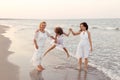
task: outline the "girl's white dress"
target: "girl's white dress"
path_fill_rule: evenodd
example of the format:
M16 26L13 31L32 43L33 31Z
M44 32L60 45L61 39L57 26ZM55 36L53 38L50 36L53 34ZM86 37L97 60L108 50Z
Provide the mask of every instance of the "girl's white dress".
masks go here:
M64 48L63 35L59 35L61 36L57 36L57 43L55 45L58 47Z
M65 36L63 34L58 36L57 37L57 43L55 43L55 40L52 40L51 44L54 45L56 45L56 49L58 49L62 51L63 51L63 48L65 47L64 44L63 38Z
M82 31L80 34L80 41L78 45L75 57L79 58L77 59L82 58L88 58L90 51L90 46L88 36L88 32L86 31Z
M38 31L37 33L36 31L34 38L37 42L37 44L39 48L35 50L35 54L34 52L32 59L33 66L37 67L37 66L41 64L41 60L44 52L45 43L48 37L50 37L50 35L46 30L44 33L40 31Z

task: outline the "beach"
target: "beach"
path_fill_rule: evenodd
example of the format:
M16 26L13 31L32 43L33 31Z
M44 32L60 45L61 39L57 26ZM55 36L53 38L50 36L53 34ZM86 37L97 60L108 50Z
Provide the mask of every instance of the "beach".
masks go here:
M120 0L51 0L0 0L0 80L120 80ZM79 67L81 70L81 63L82 65L82 69L83 70L79 71ZM46 54L48 50L48 55L44 56L46 51ZM41 72L37 71L36 68L37 67ZM68 54L71 56L67 59ZM41 69L45 69L42 72ZM67 52L67 56L66 55Z
M62 50L56 49L52 50L48 55L43 58L42 62L42 66L46 69L41 72L36 71L33 66L31 62L32 55L33 55L35 50L34 49L33 39L34 33L38 27L39 25L40 20L21 20L17 19L19 20L0 20L0 24L2 24L0 27L0 41L1 48L0 53L0 67L1 65L0 72L0 80L51 80L120 80L120 76L119 78L120 72L120 64L119 60L120 54L119 56L120 51L119 47L120 43L116 43L116 42L120 42L120 36L115 34L120 34L120 32L118 28L120 28L117 24L115 28L114 26L115 22L114 24L109 24L114 20L116 23L120 21L119 19L102 19L95 20L97 19L87 20L47 20L47 25L46 29L52 34L50 35L54 35L54 26L59 24L63 29L64 29L66 33L70 27L73 28L74 31L78 31L80 22L87 21L90 26L89 30L90 30L92 36L93 46L93 52L89 57L89 62L88 73L84 72L84 65L82 71L80 72L77 70L78 64L77 58L71 57L67 60L66 55ZM79 36L75 36L71 35L68 37L64 37L64 44L67 49L72 53L75 53L77 46L79 42ZM45 46L46 49L51 46L48 38L48 41ZM2 25L6 25L7 26L2 26ZM1 34L5 34L3 35L1 35ZM110 37L113 36L115 37Z
M9 55L13 54L13 52L9 51L8 50L11 43L11 41L7 38L2 35L1 34L5 33L5 29L6 30L10 27L0 25L0 80L19 80L19 67L14 64L10 63L8 60Z
M61 65L60 63L62 63L60 59L57 57L53 55L48 55L45 60L46 66L47 66L45 70L41 72L36 71L36 70L31 68L31 71L27 71L30 72L30 76L31 80L44 80L42 79L47 80L110 80L110 78L109 78L102 73L102 72L97 70L96 68L89 66L88 72L84 72L84 70L81 71L81 72L78 70L74 68L76 67L72 67L68 65L67 64L67 63ZM3 80L19 80L19 67L14 64L13 64L8 61L7 62L9 55L13 54L17 54L16 53L9 51L8 50L11 43L11 41L7 38L2 35L0 35L0 46L1 44L0 53L0 79ZM4 26L1 25L0 28L0 34L1 34L5 33L5 29L6 30L10 27ZM58 61L54 61L55 58ZM52 67L50 66L51 64L52 66ZM49 63L48 61L49 58ZM50 59L51 58L53 59Z
M45 80L111 80L110 78L105 75L102 71L100 71L94 67L89 66L88 68L88 72L85 72L84 70L84 66L82 66L82 70L80 71L76 68L78 67L77 60L72 57L71 57L68 59L66 59L66 55L63 59L65 60L63 60L57 56L56 57L57 51L56 54L52 54L55 52L53 50L52 53L51 51L49 55L44 58L42 64L44 65L45 69L45 70L41 72L37 72L37 71L33 69L30 73L31 79L34 80L40 80L38 79L42 80L43 77L44 79ZM76 61L76 63L72 63L74 62ZM68 62L65 61L67 60Z
M58 57L53 54L54 55L50 55L53 53L51 52L50 54L43 59L43 61L44 59L43 64L45 68L45 70L41 72L39 72L36 70L35 69L31 70L30 74L31 80L111 80L110 78L105 75L102 71L100 71L94 67L89 66L88 68L88 72L85 72L84 70L84 66L81 67L83 67L81 71L80 71L76 68L78 67L77 62L75 63L69 63L73 61L74 60L71 56L70 59L72 59L67 61L71 61L70 62L66 62L66 63ZM64 59L66 60L68 59ZM46 64L48 65L45 65Z

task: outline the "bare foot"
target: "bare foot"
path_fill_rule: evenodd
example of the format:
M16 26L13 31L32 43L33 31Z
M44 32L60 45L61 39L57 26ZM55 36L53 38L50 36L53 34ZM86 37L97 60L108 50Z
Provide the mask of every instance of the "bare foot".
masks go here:
M81 67L77 67L76 70L81 71L83 69Z
M88 69L86 68L83 69L85 70L83 71L88 72Z
M41 72L43 69L38 67L37 66L37 71Z
M81 69L83 68L79 67L79 71L83 70Z
M37 67L37 70L41 72L43 69L44 71L44 69L41 65Z
M44 70L46 69L42 67L42 70Z

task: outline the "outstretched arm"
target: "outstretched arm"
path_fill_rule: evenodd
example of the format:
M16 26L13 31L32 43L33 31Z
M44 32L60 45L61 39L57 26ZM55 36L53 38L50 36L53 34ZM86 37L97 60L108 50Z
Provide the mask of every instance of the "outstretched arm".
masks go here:
M55 37L51 36L50 37L51 39L55 39Z
M44 56L46 56L48 52L49 52L57 46L55 45L51 46L45 53Z
M62 33L66 36L69 36L70 34L70 29L68 33L64 33L66 32Z
M55 39L55 37L50 34L50 33L46 31L48 37L52 38L50 39Z
M90 32L88 32L88 36L90 45L90 50L92 53L92 43L91 36Z
M70 28L69 30L71 31L74 36L77 35L78 35L82 32L81 31L75 32Z

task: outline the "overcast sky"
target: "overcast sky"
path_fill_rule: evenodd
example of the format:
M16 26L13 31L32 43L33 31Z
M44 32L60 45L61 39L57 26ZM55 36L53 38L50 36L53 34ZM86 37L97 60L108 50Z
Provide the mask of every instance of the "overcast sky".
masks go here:
M120 0L0 0L0 18L26 18L43 19L72 19L89 18L120 18Z

